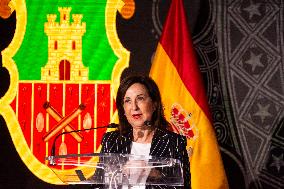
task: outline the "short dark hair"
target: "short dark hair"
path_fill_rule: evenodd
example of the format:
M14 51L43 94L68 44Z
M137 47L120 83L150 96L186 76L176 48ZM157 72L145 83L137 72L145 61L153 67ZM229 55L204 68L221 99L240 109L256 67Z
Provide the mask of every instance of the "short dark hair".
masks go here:
M156 108L154 112L153 113L151 121L151 126L154 128L166 129L169 125L168 121L165 119L164 115L164 111L161 98L160 92L158 87L154 80L147 76L131 76L122 80L118 89L117 95L116 98L116 107L118 111L120 133L123 134L130 131L132 128L127 119L125 115L123 104L124 104L124 97L129 87L136 83L139 83L145 86L145 88L146 88L150 98L151 98L152 102L156 104Z

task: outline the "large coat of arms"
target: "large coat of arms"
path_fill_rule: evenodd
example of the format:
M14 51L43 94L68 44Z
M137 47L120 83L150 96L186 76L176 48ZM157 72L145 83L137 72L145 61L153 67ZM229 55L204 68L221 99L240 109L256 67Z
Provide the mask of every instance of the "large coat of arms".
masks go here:
M89 130L85 132L72 132L76 130L88 129L106 125L110 123L115 112L114 97L121 73L128 64L129 60L129 52L121 45L116 32L116 17L117 11L122 11L126 4L119 0L99 1L88 0L76 1L52 1L43 5L41 1L16 0L10 2L9 6L16 11L17 22L14 37L10 45L2 52L3 64L9 71L11 77L9 90L1 100L0 112L7 123L14 144L22 160L33 173L44 181L55 184L62 184L56 176L49 168L48 161L44 158L50 155L53 142L56 136L63 132L71 132L67 135L60 136L56 143L56 155L99 152L101 138L107 129ZM68 171L69 167L56 167L62 171ZM128 11L126 16L131 16Z

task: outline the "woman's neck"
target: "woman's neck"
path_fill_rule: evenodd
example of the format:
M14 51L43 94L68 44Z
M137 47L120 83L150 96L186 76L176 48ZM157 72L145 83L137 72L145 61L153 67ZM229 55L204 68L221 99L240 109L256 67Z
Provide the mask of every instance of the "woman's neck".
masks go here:
M146 129L133 129L133 142L142 143L151 143L154 135L154 130L150 128Z

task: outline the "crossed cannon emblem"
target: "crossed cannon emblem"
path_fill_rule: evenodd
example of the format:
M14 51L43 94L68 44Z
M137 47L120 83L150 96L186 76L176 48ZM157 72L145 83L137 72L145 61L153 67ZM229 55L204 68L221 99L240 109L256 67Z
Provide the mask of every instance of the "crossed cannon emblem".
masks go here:
M43 106L47 113L57 121L57 124L43 136L43 138L44 142L48 142L51 138L64 129L68 132L70 132L71 136L80 143L83 139L83 137L80 133L76 132L71 132L75 130L74 129L70 124L70 122L76 118L85 108L86 106L83 104L81 104L68 115L64 117L59 114L51 105L50 102L45 102Z

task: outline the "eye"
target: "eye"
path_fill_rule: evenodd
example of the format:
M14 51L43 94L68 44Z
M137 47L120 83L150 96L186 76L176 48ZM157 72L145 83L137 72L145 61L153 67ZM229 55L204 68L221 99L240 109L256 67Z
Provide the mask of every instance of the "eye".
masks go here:
M124 102L124 104L128 104L132 101L129 99L125 99Z
M137 101L144 101L145 100L144 96L138 96L137 99Z

